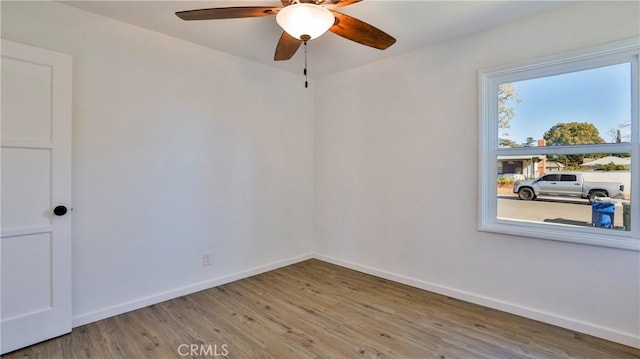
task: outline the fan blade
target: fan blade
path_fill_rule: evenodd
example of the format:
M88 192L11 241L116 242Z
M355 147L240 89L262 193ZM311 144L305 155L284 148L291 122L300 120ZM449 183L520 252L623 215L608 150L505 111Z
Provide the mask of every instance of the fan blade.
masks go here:
M331 32L358 43L371 47L383 50L389 47L395 43L396 39L384 32L367 23L347 15L333 11L332 12L336 19L336 23L329 29Z
M334 9L345 7L352 4L362 1L363 0L335 0L331 1L328 1L323 3L322 5L331 10Z
M175 14L180 18L184 20L209 20L222 19L241 18L254 17L271 16L276 15L280 8L276 7L226 7L224 8L215 8L191 10L176 12Z
M291 36L287 33L283 31L283 33L278 42L274 56L275 61L287 60L291 59L298 49L302 43L302 40L297 39Z

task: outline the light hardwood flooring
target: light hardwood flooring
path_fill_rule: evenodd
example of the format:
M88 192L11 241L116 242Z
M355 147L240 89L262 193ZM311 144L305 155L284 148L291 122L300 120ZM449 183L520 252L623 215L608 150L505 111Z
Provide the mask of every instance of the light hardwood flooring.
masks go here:
M180 358L184 357L273 358L461 358L548 358L613 359L640 358L640 350L432 293L347 269L317 260L310 260L76 328L70 334L8 354L2 358ZM193 343L196 349L195 356L189 353Z

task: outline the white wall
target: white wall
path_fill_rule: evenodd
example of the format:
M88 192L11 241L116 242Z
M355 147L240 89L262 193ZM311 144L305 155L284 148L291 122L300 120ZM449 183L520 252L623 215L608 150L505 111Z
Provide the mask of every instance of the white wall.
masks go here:
M478 115L477 70L572 50L640 35L638 3L587 2L575 4L495 29L427 48L403 56L318 79L316 94L339 91L350 95L337 97L315 96L316 116L316 198L315 251L320 258L450 295L640 347L640 252L477 232Z
M73 62L73 312L75 325L84 323L263 270L309 257L312 249L313 171L313 90L300 91L301 76L295 75L75 9L58 3L10 2L2 1L2 38L73 55ZM201 266L204 251L213 254L213 266Z

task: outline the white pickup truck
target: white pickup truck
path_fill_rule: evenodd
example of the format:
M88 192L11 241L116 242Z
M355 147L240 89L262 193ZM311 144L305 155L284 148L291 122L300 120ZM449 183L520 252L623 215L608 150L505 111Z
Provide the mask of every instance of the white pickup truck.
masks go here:
M551 173L542 176L534 180L519 180L514 183L513 192L518 194L520 200L535 200L539 195L550 196L577 197L587 199L591 202L597 197L624 198L624 186L622 183L610 182L594 182L584 181L583 175L579 173Z

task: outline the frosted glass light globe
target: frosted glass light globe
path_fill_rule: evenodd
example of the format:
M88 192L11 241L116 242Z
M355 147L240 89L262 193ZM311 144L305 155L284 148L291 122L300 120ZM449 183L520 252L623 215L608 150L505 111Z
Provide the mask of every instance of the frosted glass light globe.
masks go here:
M334 25L335 19L332 13L324 7L319 5L307 3L296 3L283 8L276 14L276 21L281 28L294 38L304 40L309 40L314 39L324 34L330 27Z

